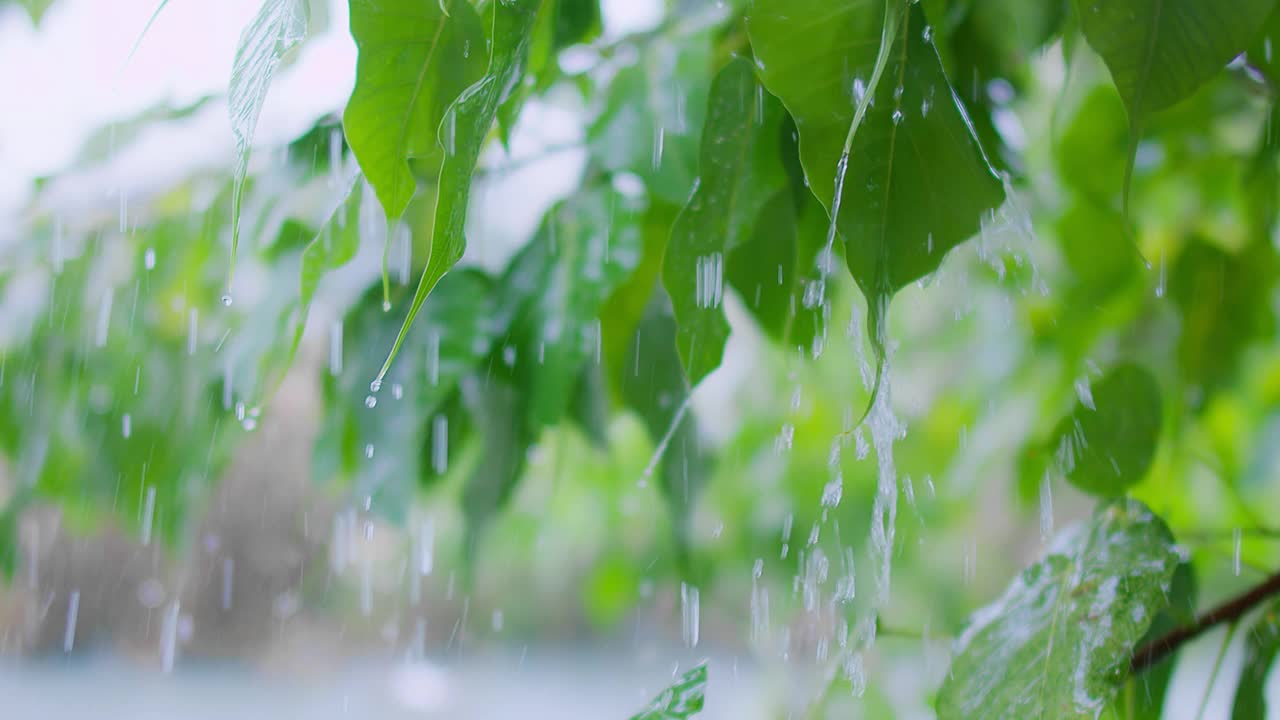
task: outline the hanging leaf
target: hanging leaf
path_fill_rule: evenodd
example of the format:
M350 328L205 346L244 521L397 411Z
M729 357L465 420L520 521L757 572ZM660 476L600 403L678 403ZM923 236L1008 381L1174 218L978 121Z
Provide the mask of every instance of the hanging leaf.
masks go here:
M231 265L233 270L240 232L240 215L244 184L255 130L271 81L283 55L306 38L309 8L307 0L264 0L259 12L241 34L235 55L228 94L228 108L237 151L232 206L232 234Z
M493 28L488 69L483 77L466 89L446 111L441 130L441 139L445 155L440 171L430 252L405 320L377 376L381 381L389 370L426 298L440 280L461 258L465 249L464 231L472 177L478 157L494 121L498 107L521 81L530 39L530 33L538 4L537 0L510 0L490 3L488 12L492 13ZM458 6L467 6L466 0L455 0ZM414 3L419 7L431 3Z
M646 709L630 718L630 720L686 720L700 713L704 707L707 678L707 665L704 663L687 672L655 698Z
M696 421L689 404L691 391L684 373L676 344L676 324L665 292L657 288L634 334L622 379L622 397L625 404L639 415L656 447L653 464L645 470L647 475L657 471L660 485L670 510L682 569L689 571L689 522L694 504L709 475L709 459L698 438Z
M674 224L664 257L663 282L672 303L678 327L677 344L689 381L695 385L720 364L729 329L722 304L727 250L741 243L750 226L740 218L754 218L762 204L786 181L777 144L782 112L774 97L764 95L749 61L739 58L730 61L713 79L702 138L697 180L692 194Z
M1071 483L1085 492L1104 497L1120 495L1144 478L1154 456L1161 427L1161 400L1156 380L1145 370L1135 365L1122 365L1113 369L1081 396L1074 410L1058 424L1048 444L1060 469Z
M1223 12L1220 0L1078 0L1081 28L1088 43L1103 59L1126 106L1129 122L1129 153L1124 182L1124 204L1127 209L1130 182L1138 142L1150 116L1190 96L1230 61L1245 50L1275 6L1275 0L1240 0L1232 3L1230 12Z
M1232 720L1263 720L1267 717L1266 686L1268 677L1280 652L1280 606L1272 604L1249 629L1245 645L1243 668L1233 701Z
M343 373L336 378L326 378L326 395L330 409L316 452L339 454L338 472L350 482L357 497L369 497L385 517L402 518L415 487L428 476L422 462L429 421L453 394L460 379L470 373L488 355L496 337L504 331L494 307L492 281L478 271L464 271L451 275L423 307L420 319L403 346L404 360L378 385L370 386L366 381L377 366L377 357L366 350L388 345L402 324L382 310L380 291L371 289L345 320Z
M484 30L480 19L468 0L351 0L350 27L358 49L356 83L343 115L345 134L362 170L377 194L389 220L401 217L415 191L415 180L409 165L409 158L439 158L441 154L441 121L450 103L485 73Z
M568 408L581 368L589 362L601 362L602 349L601 309L609 296L635 269L641 258L640 209L635 201L602 186L583 190L551 209L535 237L510 266L502 283L505 294L519 296L507 302L508 307L520 306L512 327L515 373L526 390L531 423L537 427L557 423Z
M1198 584L1192 563L1181 562L1174 573L1168 594L1169 606L1158 613L1142 639L1135 647L1142 647L1147 643L1177 628L1191 625L1195 620L1198 592ZM1168 688L1179 653L1175 652L1169 654L1159 662L1146 668L1132 680L1136 683L1133 720L1160 720Z
M1003 187L986 160L945 75L919 5L890 0L885 4L860 0L757 0L747 24L763 85L780 98L799 127L801 159L812 191L834 217L845 246L847 266L868 300L870 335L878 356L883 357L883 327L889 299L903 287L937 270L946 253L979 230L982 215L1002 203Z
M940 720L977 717L1097 718L1127 677L1131 652L1158 612L1169 603L1166 595L1179 560L1169 529L1142 504L1129 499L1099 509L1090 521L1071 527L1054 539L1045 558L1023 571L995 603L975 613L957 643L951 669L939 693L937 708Z

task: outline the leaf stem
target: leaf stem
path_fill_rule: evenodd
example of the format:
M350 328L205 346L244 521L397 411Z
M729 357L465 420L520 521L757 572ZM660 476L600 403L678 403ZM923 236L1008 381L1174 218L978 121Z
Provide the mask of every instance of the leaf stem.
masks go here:
M1280 571L1255 586L1200 615L1191 625L1177 628L1139 647L1130 658L1130 673L1137 674L1154 665L1186 643L1222 623L1235 622L1265 600L1280 593Z

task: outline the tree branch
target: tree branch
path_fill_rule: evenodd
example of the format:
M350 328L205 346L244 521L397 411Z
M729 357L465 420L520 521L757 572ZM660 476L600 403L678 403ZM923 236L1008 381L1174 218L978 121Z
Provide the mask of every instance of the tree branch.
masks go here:
M1176 629L1141 646L1133 653L1130 665L1131 673L1136 674L1154 665L1186 643L1219 624L1236 621L1267 598L1280 594L1280 572L1277 572L1256 586L1200 615L1193 624Z

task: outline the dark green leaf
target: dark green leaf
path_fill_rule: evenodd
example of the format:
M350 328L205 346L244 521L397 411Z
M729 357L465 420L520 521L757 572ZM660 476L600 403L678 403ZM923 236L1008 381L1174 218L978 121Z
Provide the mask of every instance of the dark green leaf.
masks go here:
M498 114L499 128L503 143L507 144L512 130L515 126L524 103L531 94L549 86L560 73L556 58L557 51L569 45L588 41L599 35L602 29L599 0L541 0L530 46L526 78L501 105Z
M408 159L440 156L443 120L448 105L485 72L484 30L480 18L467 0L350 0L350 27L359 52L355 86L344 113L344 126L347 139L366 177L374 188L388 218L400 218L416 189Z
M480 461L468 480L463 493L462 505L467 524L467 553L473 560L477 542L484 527L511 497L525 467L529 448L536 439L536 432L527 421L528 413L524 393L499 374L493 373L483 376L469 376L460 383L464 401L478 427L483 428L484 447Z
M1194 569L1190 562L1181 562L1174 573L1168 594L1169 606L1157 614L1138 647L1179 627L1189 625L1194 622L1197 607L1198 585ZM1157 720L1161 717L1164 703L1178 653L1172 653L1158 663L1148 667L1134 678L1136 689L1133 720Z
M603 366L598 363L587 363L583 367L573 391L570 409L570 417L596 449L604 449L608 447L608 428L610 416L610 407L607 384L604 377Z
M687 720L702 711L705 701L705 692L707 680L707 665L704 663L687 672L655 698L646 709L631 717L630 720Z
M1265 693L1266 680L1280 651L1280 606L1272 604L1249 630L1246 641L1242 672L1233 703L1232 720L1263 720L1267 717Z
M1244 52L1275 5L1275 0L1237 0L1226 13L1219 0L1078 0L1082 32L1088 42L1105 62L1127 109L1130 129L1130 149L1126 178L1131 174L1138 141L1151 114L1170 107L1191 95L1236 56ZM1127 199L1129 181L1125 180L1125 194Z
M813 192L834 216L846 244L846 263L868 300L872 341L880 355L883 351L881 333L888 300L902 287L937 270L945 254L979 229L982 215L1003 202L1003 188L984 157L945 76L920 7L863 0L758 0L747 24L764 85L784 102L799 128L802 161Z
M732 59L713 80L701 145L698 180L691 197L674 223L664 258L663 281L672 302L678 327L678 348L691 383L696 384L721 363L729 328L722 305L727 250L741 243L750 228L740 217L754 218L762 205L786 180L778 145L782 109L774 98L765 96L747 59Z
M537 0L510 0L491 4L493 34L490 40L490 53L488 69L483 77L466 89L446 111L441 130L441 139L445 155L440 171L430 253L403 324L378 375L379 381L386 375L409 332L417 314L434 287L463 255L466 243L464 233L472 177L478 157L495 119L498 107L521 81L538 4ZM469 7L464 0L457 0L456 5Z
M976 613L956 644L956 654L937 701L939 720L979 717L1042 718L1096 718L1114 696L1127 675L1131 652L1154 618L1168 603L1166 595L1179 560L1172 536L1162 521L1136 501L1128 500L1102 507L1089 522L1070 527L1054 539L1045 558L1024 570L996 602Z
M259 12L241 34L235 55L227 101L237 151L232 208L232 238L231 259L233 268L240 232L240 214L243 190L253 139L260 113L273 77L283 55L306 37L309 9L308 0L264 0Z
M1120 495L1143 479L1155 454L1161 426L1161 400L1158 385L1149 372L1135 365L1121 365L1113 369L1081 395L1074 410L1057 425L1048 445L1060 469L1071 483L1084 491L1104 497Z

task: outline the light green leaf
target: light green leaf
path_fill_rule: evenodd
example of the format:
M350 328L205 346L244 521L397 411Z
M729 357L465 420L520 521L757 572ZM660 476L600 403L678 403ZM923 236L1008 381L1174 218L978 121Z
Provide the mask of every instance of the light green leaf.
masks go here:
M1121 495L1130 487L1143 479L1155 454L1161 426L1161 399L1158 385L1149 372L1135 365L1122 365L1112 369L1100 381L1080 390L1080 397L1073 412L1060 421L1050 439L1049 448L1067 479L1081 490L1103 497Z
M351 0L350 28L358 49L356 83L343 115L346 137L366 177L373 186L389 220L401 217L414 193L416 184L408 163L409 158L440 157L440 126L448 105L484 73L485 43L482 22L468 0Z
M378 381L386 375L425 300L435 286L463 255L466 243L464 233L472 177L478 157L496 117L498 107L510 94L521 80L538 4L537 0L510 0L490 4L493 28L488 69L483 78L467 88L447 110L441 129L445 157L440 171L430 253L403 325L378 375Z
M1179 559L1172 536L1164 523L1139 502L1129 499L1099 509L1090 521L1070 527L1055 538L1045 557L1022 572L995 603L976 612L956 644L956 655L936 701L939 719L983 717L1036 718L1097 718L1127 676L1131 652L1154 618L1169 603L1166 594Z
M232 229L231 266L228 279L228 292L234 267L240 232L240 214L243 190L254 134L271 81L283 55L302 41L306 37L309 9L308 0L264 0L259 12L241 34L234 59L228 94L228 108L237 151L232 204Z
M1167 108L1190 96L1235 57L1244 52L1275 6L1275 0L1235 0L1226 13L1220 0L1078 0L1081 28L1088 43L1104 60L1127 109L1130 129L1129 152L1124 190L1126 208L1137 143L1151 114Z
M1263 720L1267 717L1265 693L1266 681L1280 652L1280 606L1272 604L1249 630L1245 646L1243 668L1233 701L1232 720Z
M655 698L646 709L630 718L630 720L686 720L701 712L705 702L705 694L707 679L707 665L703 663L682 675L679 679Z
M782 100L799 129L801 159L812 191L835 218L844 241L848 268L868 300L870 337L878 355L883 356L883 323L889 299L901 288L937 270L946 253L979 230L982 216L1005 199L1001 183L990 168L943 71L920 6L895 0L757 0L747 25L764 86Z
M677 344L686 373L695 385L720 364L730 329L722 307L727 250L742 242L751 227L739 219L742 215L753 219L768 197L786 181L778 145L782 111L775 98L764 93L748 60L740 58L730 61L713 79L701 144L698 181L691 197L674 223L663 262L663 283L672 302L678 328Z

